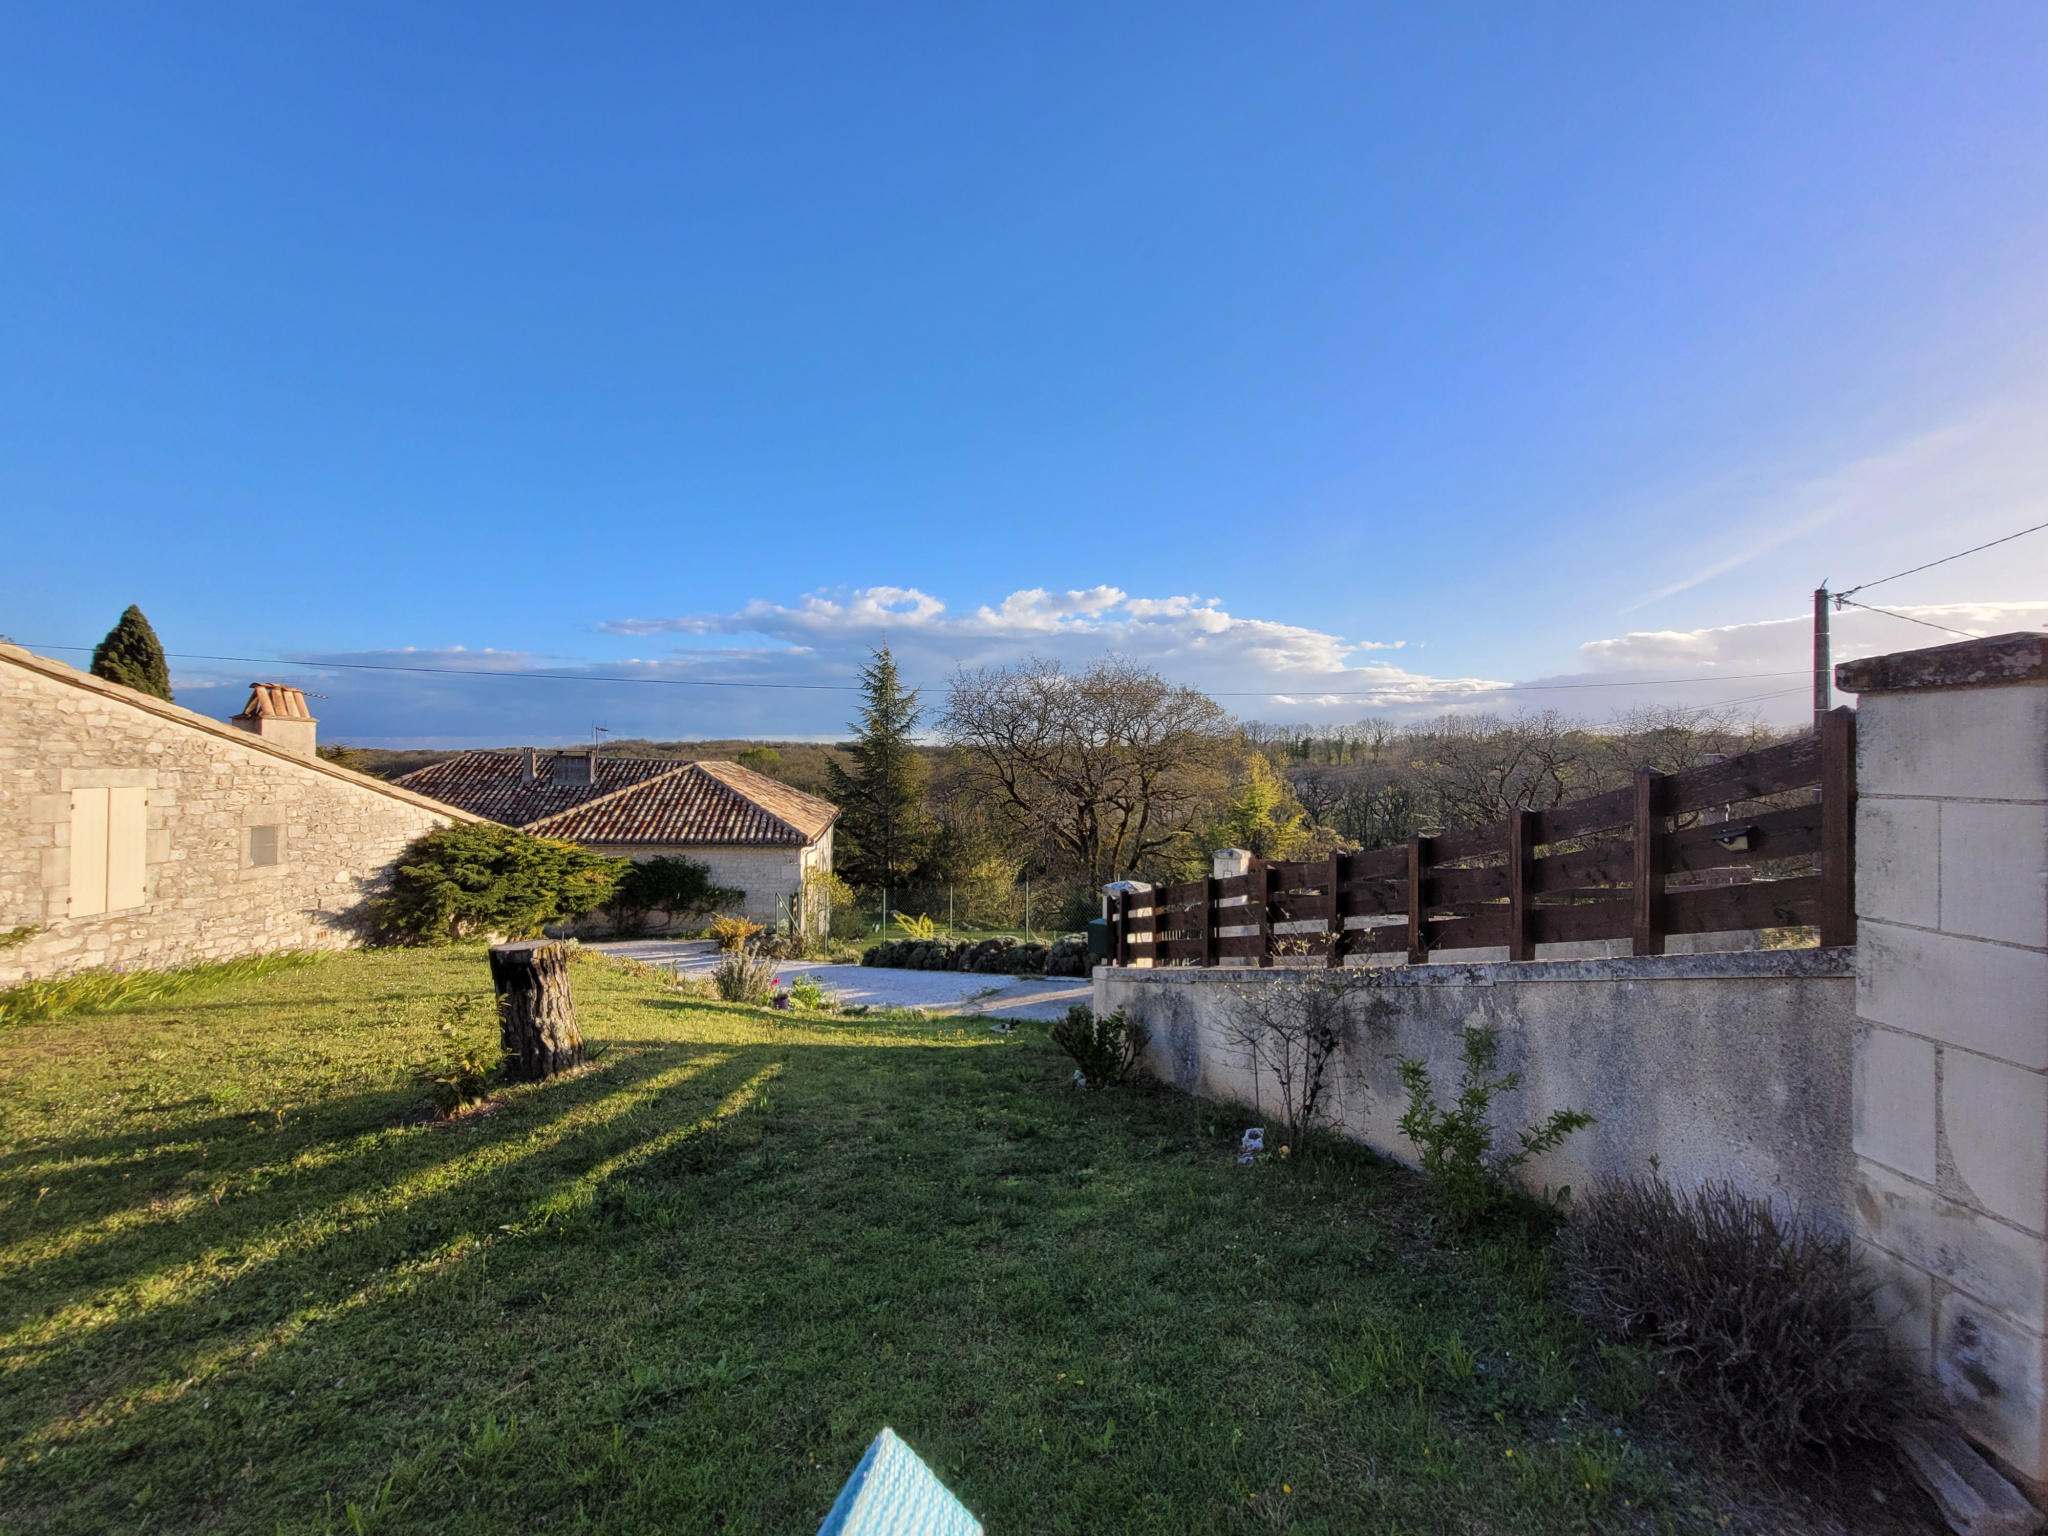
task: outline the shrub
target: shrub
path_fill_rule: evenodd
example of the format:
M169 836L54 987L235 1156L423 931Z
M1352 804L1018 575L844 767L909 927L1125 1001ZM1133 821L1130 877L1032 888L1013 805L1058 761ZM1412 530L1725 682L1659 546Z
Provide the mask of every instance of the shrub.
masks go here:
M1421 1151L1422 1168L1437 1198L1454 1218L1469 1221L1490 1213L1513 1199L1504 1176L1561 1143L1571 1134L1594 1123L1593 1117L1579 1110L1556 1110L1539 1129L1519 1133L1517 1150L1496 1153L1490 1113L1493 1096L1520 1087L1519 1072L1492 1078L1499 1047L1498 1031L1490 1027L1468 1027L1464 1032L1459 1093L1450 1109L1438 1106L1425 1062L1403 1058L1398 1068L1410 1101L1398 1127ZM1571 1193L1566 1185L1555 1198L1561 1204Z
M790 984L788 989L790 998L796 1006L807 1009L819 1009L827 1006L828 998L824 988L813 975L803 974L796 977Z
M927 941L934 939L938 933L935 922L930 916L914 916L901 912L897 912L892 915L894 922L905 937L916 940Z
M738 916L724 916L713 921L705 931L707 936L715 940L722 951L733 953L744 949L749 941L765 931L762 925Z
M1377 979L1370 971L1351 975L1333 974L1324 979L1274 982L1236 988L1225 1029L1245 1051L1254 1071L1255 1093L1260 1075L1270 1076L1278 1092L1288 1148L1304 1154L1323 1111L1323 1096L1329 1063L1351 1041L1354 1025L1348 1000L1352 991L1376 985Z
M713 981L720 998L728 1002L763 1005L769 1001L774 979L774 962L743 947L727 949L713 975Z
M647 914L658 909L670 927L684 915L710 913L744 902L745 892L715 885L708 866L682 857L659 856L627 866L607 906L623 928L641 927Z
M1149 1030L1142 1022L1128 1019L1121 1008L1106 1016L1097 1016L1086 1004L1075 1004L1051 1029L1051 1039L1076 1062L1086 1086L1098 1089L1122 1080L1149 1042Z
M368 904L376 935L385 942L434 945L493 931L520 938L537 936L545 922L582 916L608 902L628 861L593 854L571 843L541 838L492 823L444 826L420 837L401 854L389 891Z
M1044 968L1045 975L1052 977L1087 977L1091 972L1086 936L1070 936L1058 939L1047 952Z
M1658 1349L1684 1402L1740 1445L1781 1456L1795 1448L1884 1436L1915 1404L1908 1376L1887 1347L1870 1299L1874 1290L1847 1236L1818 1228L1719 1182L1682 1194L1655 1177L1621 1186L1583 1203L1558 1245L1569 1299L1577 1310L1608 1337Z
M487 1044L462 1042L460 1035L468 1020L472 999L463 995L454 1000L455 1023L440 1025L440 1033L445 1037L447 1054L444 1060L419 1066L414 1077L427 1091L441 1117L446 1119L469 1105L480 1103L488 1096L489 1077L499 1064L500 1053Z

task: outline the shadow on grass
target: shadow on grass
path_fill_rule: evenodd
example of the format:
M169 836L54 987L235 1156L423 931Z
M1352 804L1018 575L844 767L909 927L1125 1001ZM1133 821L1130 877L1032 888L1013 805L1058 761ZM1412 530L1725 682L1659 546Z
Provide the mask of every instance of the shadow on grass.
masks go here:
M331 1140L307 1136L266 1164L211 1170L216 1177L252 1179L255 1186L215 1204L205 1199L32 1262L36 1316L17 1316L0 1349L9 1431L33 1437L92 1420L124 1390L153 1379L183 1378L199 1351L224 1360L311 1310L343 1303L363 1282L456 1242L484 1240L528 1217L533 1206L644 1131L638 1120L664 1114L663 1095L688 1085L696 1097L715 1097L770 1062L772 1047L737 1053L670 1044L564 1081L517 1091L503 1110L462 1130L393 1127ZM185 1143L209 1129L236 1131L236 1121L212 1121L177 1129ZM310 1153L323 1156L314 1174L296 1177L293 1164ZM388 1109L394 1095L356 1095L356 1104ZM137 1138L110 1138L101 1149L134 1152ZM79 1382L95 1383L82 1402Z
M1542 1264L1508 1243L1485 1255L1441 1243L1405 1202L1406 1178L1344 1147L1302 1169L1234 1164L1237 1114L1144 1082L1094 1095L1064 1087L1070 1068L1034 1030L993 1037L982 1023L781 1019L655 995L628 1000L641 1020L683 1021L687 1042L621 1028L596 1072L507 1095L503 1109L460 1130L384 1125L403 1091L342 1096L306 1112L303 1140L257 1138L233 1115L67 1144L66 1155L145 1157L156 1142L248 1137L247 1193L29 1266L0 1391L19 1448L0 1469L14 1518L47 1530L165 1529L501 1531L518 1527L811 1532L874 1429L893 1423L995 1529L1591 1530L1655 1483L1623 1450L1582 1455L1573 1416L1583 1335L1544 1298Z

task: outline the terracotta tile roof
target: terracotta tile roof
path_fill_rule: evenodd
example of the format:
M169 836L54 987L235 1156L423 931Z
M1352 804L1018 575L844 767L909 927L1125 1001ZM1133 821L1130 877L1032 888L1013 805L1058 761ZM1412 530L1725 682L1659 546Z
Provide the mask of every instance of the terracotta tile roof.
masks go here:
M595 783L555 783L556 755L536 754L536 782L525 783L524 753L469 752L398 779L404 787L533 833L592 845L619 844L663 846L803 846L821 835L838 817L837 807L733 763L654 759L597 758Z
M536 781L525 783L525 752L465 752L394 780L403 787L507 825L520 826L567 811L589 801L683 767L681 761L652 759L597 758L595 784L567 782L570 758L578 766L589 761L588 754L535 753Z

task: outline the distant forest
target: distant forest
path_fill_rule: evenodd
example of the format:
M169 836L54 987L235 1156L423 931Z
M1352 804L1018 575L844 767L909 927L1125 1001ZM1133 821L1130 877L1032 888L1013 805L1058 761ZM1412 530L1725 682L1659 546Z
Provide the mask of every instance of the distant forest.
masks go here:
M894 874L882 875L859 806L848 807L837 840L838 867L863 892L887 885L891 907L993 926L1016 925L1028 892L1036 922L1085 922L1106 879L1181 880L1204 871L1215 848L1238 845L1268 858L1307 858L1490 822L1516 806L1550 807L1625 783L1639 764L1672 772L1790 736L1731 713L1658 709L1594 723L1557 713L1451 716L1404 724L1372 718L1341 725L1286 725L1231 719L1201 694L1100 666L1078 677L1047 668L990 673L939 708L926 707L920 727L942 741L909 745L913 764ZM859 778L851 742L628 740L605 742L605 756L735 760L810 794L844 804L831 785ZM393 778L456 754L429 750L326 749L351 767Z

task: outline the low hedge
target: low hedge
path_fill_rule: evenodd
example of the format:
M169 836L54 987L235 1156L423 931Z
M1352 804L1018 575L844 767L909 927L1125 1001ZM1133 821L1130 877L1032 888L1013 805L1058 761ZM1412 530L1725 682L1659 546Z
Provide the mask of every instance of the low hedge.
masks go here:
M1021 943L1009 938L950 942L939 939L901 939L884 941L869 948L861 957L863 966L972 973L1085 977L1089 972L1085 938L1068 937L1051 944Z

